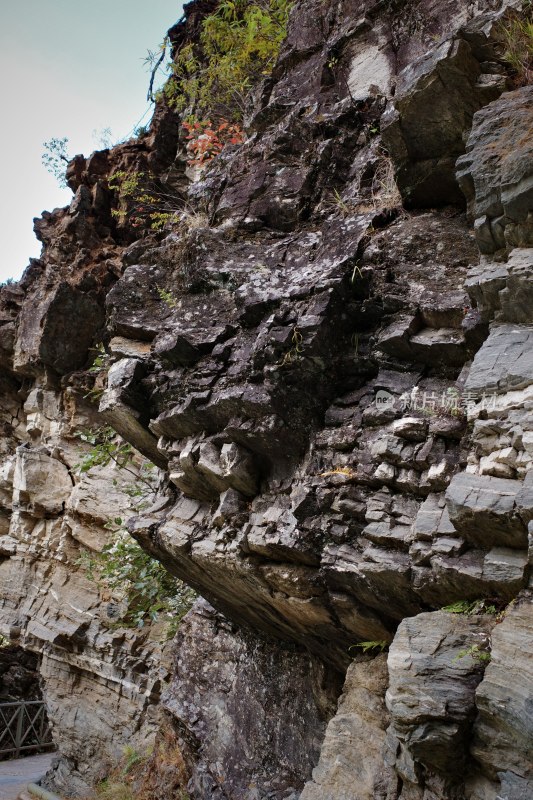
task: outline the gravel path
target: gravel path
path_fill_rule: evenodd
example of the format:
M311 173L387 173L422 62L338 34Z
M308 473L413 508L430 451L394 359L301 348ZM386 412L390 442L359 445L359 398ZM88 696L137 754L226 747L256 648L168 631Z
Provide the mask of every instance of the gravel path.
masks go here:
M0 800L16 800L17 796L26 786L29 782L35 782L41 778L49 768L54 753L47 753L14 760L0 762Z

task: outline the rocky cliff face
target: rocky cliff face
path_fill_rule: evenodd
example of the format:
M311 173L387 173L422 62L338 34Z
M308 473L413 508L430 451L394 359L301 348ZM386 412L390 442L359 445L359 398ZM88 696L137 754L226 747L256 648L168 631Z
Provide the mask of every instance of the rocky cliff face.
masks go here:
M41 693L39 683L38 658L31 652L25 651L19 648L5 644L0 649L0 702L14 702L21 699L34 700L41 700Z
M165 762L156 797L179 796L179 784L193 798L307 800L525 800L533 794L531 766L533 669L529 531L533 517L533 361L528 347L533 339L533 87L512 88L498 44L501 17L519 2L380 2L319 0L294 4L288 35L273 74L256 90L248 117L246 143L228 148L191 184L179 117L160 101L148 135L69 165L72 205L36 221L44 252L17 285L2 288L0 355L2 388L2 632L41 656L41 675L61 757L50 784L79 796L107 770L126 743L139 747L154 734L163 708L165 734L181 757L174 771L157 744L152 769ZM106 603L79 563L80 548L102 549L108 519L127 509L131 499L122 474L101 470L79 480L77 430L103 420L160 469L159 491L152 507L130 518L129 531L144 548L204 597L178 632L172 666L155 627L140 631L109 626ZM150 169L187 205L172 232L139 234L111 213L117 201L108 179L115 172ZM87 398L94 380L88 349L102 340L111 358L98 409ZM171 35L175 48L197 34L198 20L212 5L195 2ZM356 644L373 642L367 655Z

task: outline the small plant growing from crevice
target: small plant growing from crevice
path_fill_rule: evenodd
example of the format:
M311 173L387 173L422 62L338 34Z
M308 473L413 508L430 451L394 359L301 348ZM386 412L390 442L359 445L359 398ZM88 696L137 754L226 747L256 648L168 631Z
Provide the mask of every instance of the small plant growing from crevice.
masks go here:
M81 441L91 446L87 453L86 451L76 468L80 474L86 473L97 467L106 467L111 461L120 469L125 469L136 476L135 472L128 466L132 462L134 450L130 444L121 439L113 428L109 426L103 426L96 429L78 430L75 435Z
M304 351L303 342L303 337L300 331L295 326L291 339L292 345L290 349L283 355L278 364L279 367L286 367L300 360L301 356Z
M94 382L83 398L95 402L99 401L105 390L105 381L110 363L110 359L109 355L106 351L103 343L99 343L93 349L95 355L91 365L88 371Z
M244 133L240 125L236 123L231 124L225 120L221 120L216 126L209 120L200 120L194 118L192 122L184 122L183 126L186 131L187 149L189 157L188 162L189 166L203 167L215 158L229 144L241 144L244 140Z
M104 468L110 464L114 465L117 469L128 473L133 479L132 485L123 489L130 497L139 497L155 494L155 489L153 471L155 466L139 455L129 443L124 441L111 426L102 426L98 428L79 430L74 434L79 440L89 446L84 452L80 460L74 467L80 476L96 468ZM142 510L138 504L134 510ZM114 483L118 483L115 478Z
M491 659L491 654L488 645L473 644L461 651L453 658L452 663L465 658L469 657L474 661L480 664L486 665Z
M108 186L114 191L117 205L119 206L110 212L119 224L141 229L140 233L149 230L156 232L166 231L180 232L186 235L196 228L208 226L208 218L202 210L191 208L178 192L160 182L156 176L142 171L132 171L116 170L109 179Z
M343 216L353 216L357 211L357 205L351 201L344 200L338 190L334 189L332 193L331 201L329 202L329 206L339 211Z
M351 281L352 286L356 281L356 279L364 280L364 277L361 269L359 265L356 264L352 272Z
M109 356L106 351L103 343L98 343L94 349L94 351L96 354L93 360L91 367L89 368L89 372L99 374L103 371L107 369L109 365Z
M176 296L172 292L161 287L157 287L159 297L170 309L174 309L177 305L178 302Z
M358 195L352 199L344 199L338 189L333 190L330 196L326 198L323 206L326 211L332 210L339 212L345 217L361 214L386 214L405 215L402 197L396 181L394 165L386 150L380 145L377 157L368 167L369 175L361 182ZM370 224L367 230L368 238L376 233L377 229ZM374 135L379 135L379 129L375 129Z
M346 476L344 477L355 478L359 475L353 468L347 467L337 467L319 474L319 477Z
M499 612L498 608L491 601L484 599L478 599L480 600L468 601L466 600L458 601L442 608L441 610L451 613L469 615L478 615L482 614L497 615Z
M111 211L112 216L121 224L127 223L134 228L145 228L156 232L172 226L180 220L180 206L184 203L177 193L163 187L154 175L140 171L132 171L116 170L109 179L108 185L116 194L119 207Z
M175 578L155 559L150 556L129 534L122 516L107 521L104 527L110 532L110 541L98 552L86 550L81 553L78 564L83 567L88 578L95 581L102 591L118 598L125 606L125 611L118 615L119 625L141 627L148 621L156 621L162 617L167 623L167 635L173 635L180 620L192 605L196 596L193 590ZM77 431L77 437L88 446L76 468L80 475L86 474L97 468L101 469L113 464L119 471L128 473L134 479L120 486L120 490L131 500L131 510L138 513L146 507L148 498L155 494L156 484L153 472L153 464L139 456L130 444L121 439L111 426L105 426L93 430ZM113 484L118 486L118 481L114 479Z
M361 649L363 653L381 653L385 652L388 648L390 643L385 640L373 640L369 641L364 641L350 646L349 650L357 648Z
M378 162L373 176L371 189L372 195L372 202L376 210L392 211L403 207L402 198L396 182L394 167L392 160L386 155L383 155Z
M124 749L123 753L124 765L122 769L122 775L127 776L134 767L145 764L152 751L148 751L144 755L131 746L127 745Z

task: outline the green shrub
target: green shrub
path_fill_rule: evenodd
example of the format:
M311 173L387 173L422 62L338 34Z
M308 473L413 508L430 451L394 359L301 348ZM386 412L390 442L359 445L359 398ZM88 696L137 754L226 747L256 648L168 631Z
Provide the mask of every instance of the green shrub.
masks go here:
M148 622L154 622L162 619L168 623L167 635L169 639L175 632L180 621L192 606L196 596L192 589L172 576L159 562L146 553L124 528L122 519L117 518L106 527L113 528L111 541L98 553L87 551L82 553L78 563L85 569L88 578L95 581L101 589L106 589L124 602L126 609L120 618L120 626L142 627Z
M192 209L177 192L162 185L153 174L140 171L127 172L122 170L117 170L111 176L107 185L114 191L118 208L112 210L111 214L120 224L127 224L136 228L148 228L154 231L161 231L165 229L178 230L186 234L198 227L203 227L209 223L203 211Z
M177 210L181 204L179 196L171 191L165 190L159 183L156 177L150 174L139 171L128 172L121 170L117 170L110 176L108 184L110 189L114 191L118 200L118 208L112 210L111 214L121 224L127 223L133 227L147 227L155 231L160 231L172 223L178 221L179 217Z
M101 552L83 551L78 561L90 580L94 580L99 586L124 602L126 610L120 617L120 625L142 627L147 621L155 621L161 618L168 622L167 635L173 635L179 622L192 605L196 596L193 590L175 578L155 559L150 556L126 531L122 517L116 517L104 526L110 531L110 540L103 548ZM112 463L118 470L131 474L130 482L121 486L121 490L132 499L131 507L133 512L139 512L148 505L147 498L155 493L155 482L152 463L143 458L108 425L92 430L78 431L76 436L88 446L76 468L80 474L88 473L95 468L103 468Z
M176 307L178 302L176 297L172 292L161 287L156 287L160 298L171 310Z
M258 84L263 77L271 73L286 35L288 18L292 4L291 0L222 0L215 12L203 19L199 44L189 43L181 48L172 66L173 75L169 80L163 90L169 104L180 111L188 110L199 119L210 117L216 122L223 120L238 122L242 120L247 97L251 89Z
M144 458L137 465L135 461L137 454L133 447L122 439L111 426L103 426L98 428L81 430L76 432L76 437L89 446L76 466L76 470L81 474L87 473L97 467L105 467L112 462L118 469L124 470L133 476L135 483L139 483L143 486L128 491L131 497L153 492L154 488L151 476L153 465Z

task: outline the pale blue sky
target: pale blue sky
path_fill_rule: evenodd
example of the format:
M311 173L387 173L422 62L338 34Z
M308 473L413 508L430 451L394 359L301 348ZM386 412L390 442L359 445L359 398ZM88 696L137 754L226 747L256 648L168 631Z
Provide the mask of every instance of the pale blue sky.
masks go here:
M42 144L53 137L69 137L71 153L88 153L99 147L94 133L110 127L116 141L128 135L147 109L146 96L148 77L143 61L148 49L156 50L167 30L182 14L182 0L20 0L16 3L0 0L0 96L2 103L0 130L0 280L20 277L31 256L39 256L40 247L32 231L32 219L43 211L67 204L72 196L70 190L61 190L41 164Z

